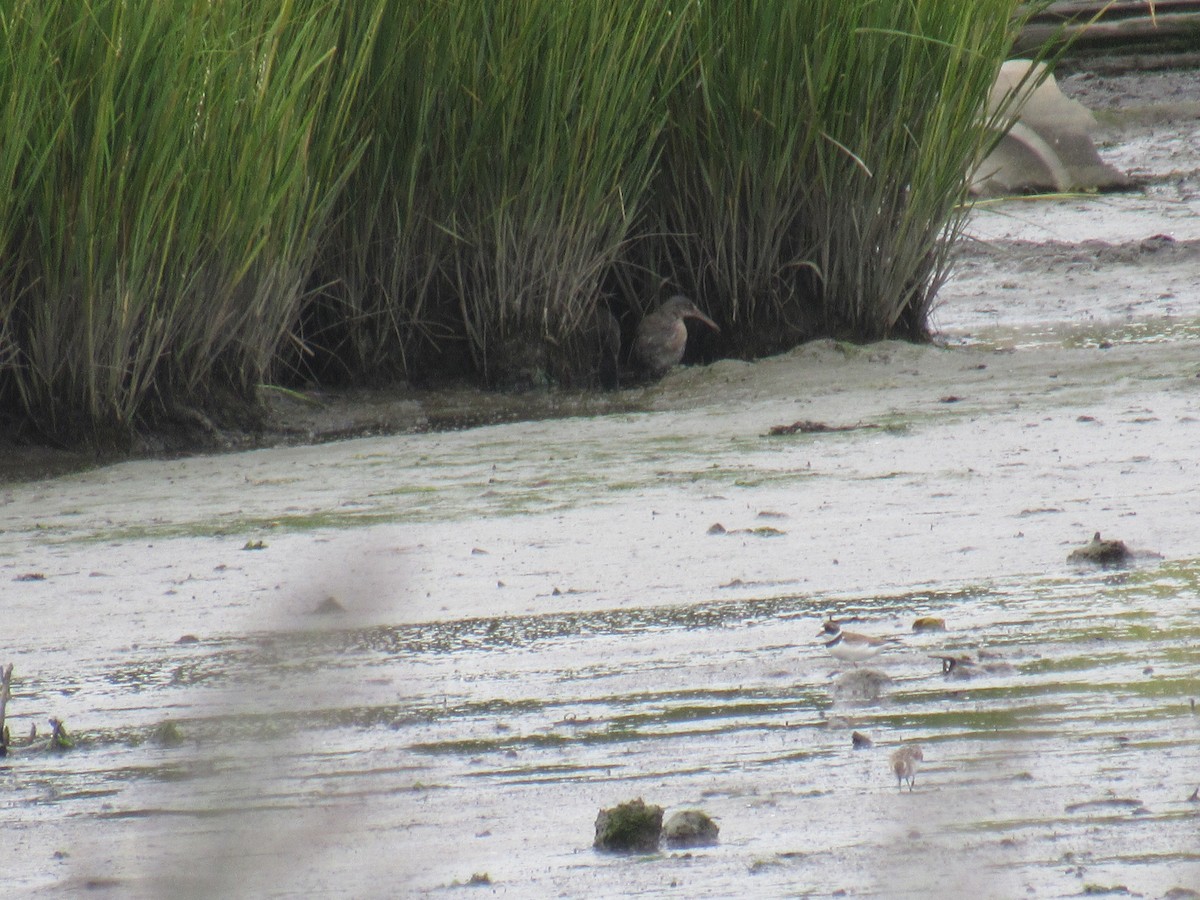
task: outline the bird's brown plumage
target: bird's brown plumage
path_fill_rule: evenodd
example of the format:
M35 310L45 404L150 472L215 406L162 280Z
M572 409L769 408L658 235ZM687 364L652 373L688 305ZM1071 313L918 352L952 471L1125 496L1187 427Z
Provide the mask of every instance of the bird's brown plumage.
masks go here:
M637 330L634 348L634 362L643 373L652 377L660 377L682 360L688 337L684 318L691 318L703 322L715 331L720 330L716 323L706 315L689 299L681 295L675 295L642 320Z

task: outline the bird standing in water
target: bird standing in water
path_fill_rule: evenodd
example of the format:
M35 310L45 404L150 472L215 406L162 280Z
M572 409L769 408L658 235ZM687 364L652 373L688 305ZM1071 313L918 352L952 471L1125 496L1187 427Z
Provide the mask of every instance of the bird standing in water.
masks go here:
M914 744L909 744L902 747L891 754L890 760L893 771L897 778L898 789L902 789L902 785L906 781L912 792L918 763L923 761L923 752L921 746Z
M894 637L878 638L843 630L838 622L831 619L825 623L818 636L831 638L823 643L831 655L840 660L852 662L855 666L859 662L870 659L877 655L890 644L899 640Z
M689 299L681 295L675 295L642 320L637 330L634 348L634 360L640 370L650 377L657 378L664 375L682 360L688 337L685 319L690 318L701 321L715 331L721 331L716 323L706 315Z

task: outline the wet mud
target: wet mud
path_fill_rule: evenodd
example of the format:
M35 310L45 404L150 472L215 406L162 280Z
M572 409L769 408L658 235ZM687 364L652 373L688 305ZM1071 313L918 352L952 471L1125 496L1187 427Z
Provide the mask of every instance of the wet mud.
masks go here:
M1196 465L1200 412L1197 151L1146 161L1150 187L1130 195L988 204L975 212L958 274L943 293L937 346L812 344L775 359L678 370L658 386L621 393L618 408L560 410L565 417L168 460L141 460L0 485L1 663L14 663L10 755L0 760L0 794L6 825L0 863L10 895L183 896L453 896L464 891L522 896L1074 896L1105 891L1155 897L1200 884L1200 538ZM629 857L592 850L596 812L639 797L666 810L704 809L721 827L718 845ZM854 630L901 640L859 669L830 657L817 633L830 615ZM1166 125L1143 114L1113 127L1101 152L1127 162ZM1130 546L1128 566L1107 569L1068 561L1098 531ZM924 749L911 789L899 790L888 756L911 742ZM50 716L64 721L77 746L62 752L46 748ZM846 672L879 670L878 693L847 688ZM920 616L943 618L947 631L912 633ZM945 674L942 656L974 660Z

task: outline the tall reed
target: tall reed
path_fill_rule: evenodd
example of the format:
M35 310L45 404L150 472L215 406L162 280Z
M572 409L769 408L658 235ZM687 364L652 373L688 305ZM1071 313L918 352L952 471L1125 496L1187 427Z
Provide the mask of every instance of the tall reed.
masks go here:
M969 172L991 137L979 122L988 89L1016 31L1010 3L994 0L965 4L947 0L815 0L802 4L768 0L748 0L743 4L701 4L687 37L695 75L681 82L672 99L672 118L654 208L657 230L667 236L650 261L725 321L736 347L749 355L776 350L819 333L868 340L894 335L922 336L930 302L945 271L948 243L957 231Z
M450 216L447 185L437 180L437 162L443 153L455 152L435 123L458 88L447 50L461 5L429 0L377 4L377 34L363 68L363 88L353 93L349 123L366 142L363 157L343 192L322 246L316 295L303 323L304 337L316 359L309 366L327 380L416 377L464 342L456 305L446 302L441 274L451 239L442 225Z
M676 74L677 33L686 17L653 0L559 2L555 0L512 0L499 4L460 4L450 56L458 87L436 126L451 148L437 163L435 182L449 189L450 215L443 227L453 239L448 266L449 289L458 303L475 366L491 382L542 370L570 380L585 349L579 342L597 311L603 279L620 255L645 200L659 149L659 135L667 120L666 91Z
M56 61L40 83L19 88L40 92L44 109L30 145L48 161L32 182L28 226L15 245L25 272L10 320L21 355L14 382L26 408L50 434L93 429L127 432L140 415L185 415L248 403L294 321L311 268L313 244L351 159L329 157L344 150L325 130L337 120L317 121L318 112L337 108L328 98L339 33L339 4L317 0L289 0L278 5L194 2L189 10L148 0L97 0L88 4L49 0L42 6L45 40Z

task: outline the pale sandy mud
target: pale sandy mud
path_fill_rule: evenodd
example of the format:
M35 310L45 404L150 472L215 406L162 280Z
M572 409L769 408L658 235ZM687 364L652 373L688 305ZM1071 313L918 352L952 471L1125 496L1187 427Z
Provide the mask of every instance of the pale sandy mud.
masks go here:
M0 488L0 658L17 668L9 715L15 751L0 763L1 867L9 894L121 896L452 896L463 891L514 896L1073 896L1117 887L1148 898L1200 885L1200 717L1200 527L1200 349L1194 206L1183 177L1175 194L997 204L977 212L959 276L943 293L940 346L813 344L776 359L682 371L630 401L649 410L172 460L137 461ZM596 811L637 796L669 808L703 807L721 824L719 846L636 860L590 850ZM827 615L860 619L851 627L904 639L871 664L894 682L878 702L856 702L835 689L846 666L828 657L815 634ZM1066 556L1098 530L1136 551L1127 570L1078 569ZM935 656L985 650L1007 666L965 681L945 681ZM906 740L925 747L914 791L898 791L886 757ZM57 754L25 741L53 715L65 721L79 746ZM853 430L773 436L770 427L808 420ZM910 634L918 615L944 617L945 634ZM876 747L851 750L851 731L868 733ZM162 742L162 723L176 724L183 743ZM332 596L345 612L313 613ZM486 872L491 885L457 887Z

